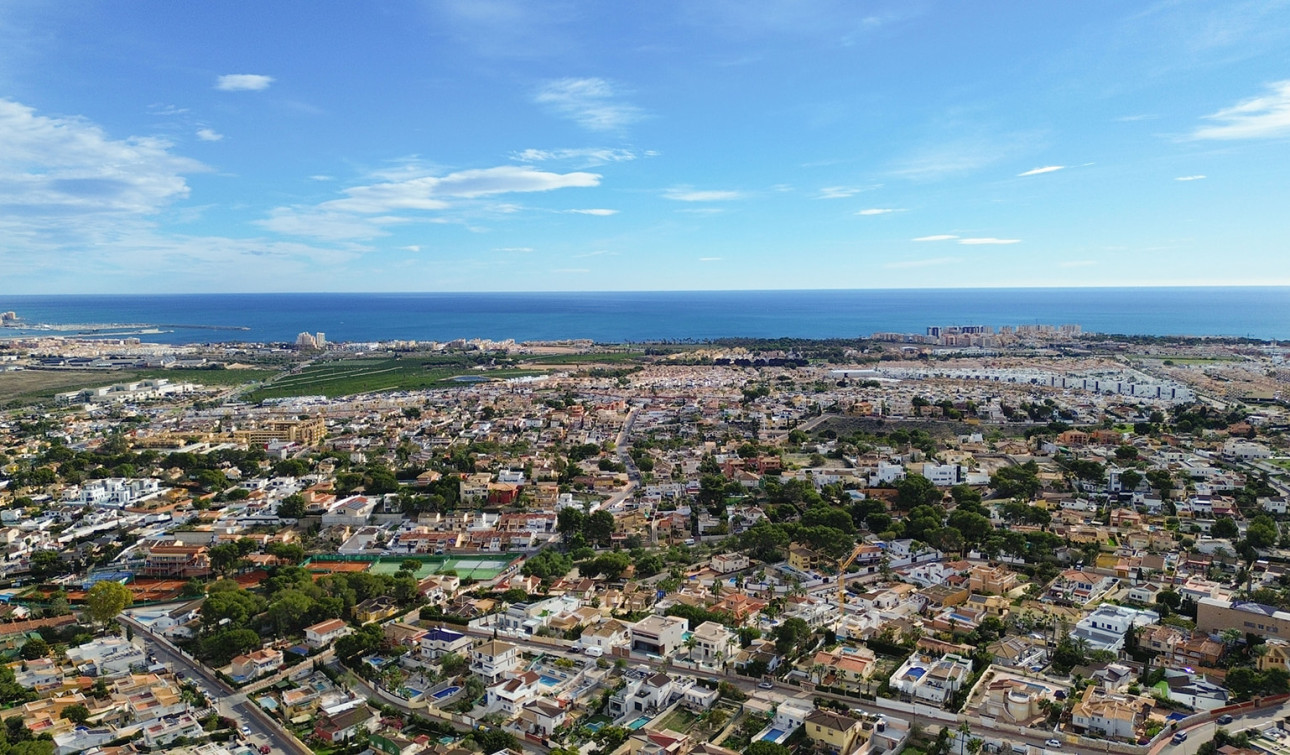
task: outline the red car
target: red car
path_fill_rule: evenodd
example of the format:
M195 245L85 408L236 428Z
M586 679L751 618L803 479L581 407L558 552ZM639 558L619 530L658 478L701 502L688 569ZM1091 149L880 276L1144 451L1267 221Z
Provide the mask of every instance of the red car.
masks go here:
M269 745L263 745L259 747L259 752L263 755L269 755L271 749Z

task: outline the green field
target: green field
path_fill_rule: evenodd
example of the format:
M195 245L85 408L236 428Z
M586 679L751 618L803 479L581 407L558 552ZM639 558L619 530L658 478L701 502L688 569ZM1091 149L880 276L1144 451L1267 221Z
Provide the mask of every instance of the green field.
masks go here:
M342 396L375 391L402 390L419 390L448 387L450 378L469 375L490 379L500 379L537 374L532 371L512 370L479 371L471 363L458 360L408 359L352 359L312 365L295 374L287 375L249 393L245 398L253 402L265 399L307 395Z
M500 553L495 555L446 556L431 556L409 557L421 562L421 567L413 574L417 579L451 570L462 580L471 579L478 581L485 581L493 579L506 569L518 556ZM401 557L383 557L371 562L368 571L378 574L396 574L405 559ZM318 558L317 561L326 561L326 558Z
M58 393L80 389L104 386L136 380L165 378L175 383L189 382L210 386L230 386L266 379L278 373L274 370L224 370L176 369L163 370L94 371L88 370L29 370L0 373L0 402L13 406L51 399Z

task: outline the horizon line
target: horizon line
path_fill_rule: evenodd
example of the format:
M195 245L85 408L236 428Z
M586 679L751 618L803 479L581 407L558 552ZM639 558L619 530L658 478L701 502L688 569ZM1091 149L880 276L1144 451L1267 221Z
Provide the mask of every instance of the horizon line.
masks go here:
M129 296L229 296L252 295L276 296L311 295L445 295L556 294L560 295L579 294L750 293L881 292L915 291L922 292L1085 290L1091 291L1102 290L1186 289L1196 290L1247 289L1290 289L1290 284L1245 283L1241 284L1145 284L1126 286L1042 285L1026 286L981 286L793 288L654 289L512 290L507 289L462 291L458 290L326 290L302 291L233 291L117 292L100 291L96 292L18 293L0 294L0 302L7 298L24 297Z

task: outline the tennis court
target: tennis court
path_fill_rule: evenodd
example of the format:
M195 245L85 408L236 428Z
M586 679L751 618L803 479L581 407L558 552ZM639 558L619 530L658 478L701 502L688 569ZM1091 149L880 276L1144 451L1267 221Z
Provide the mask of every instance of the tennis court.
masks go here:
M396 574L406 559L419 561L419 567L413 574L418 580L431 575L451 571L462 580L488 581L495 578L520 557L500 553L499 555L437 556L414 558L392 556L365 563L364 567L373 573L382 574ZM315 558L310 565L311 570L341 570L327 568L340 562L328 562ZM349 571L356 562L344 562Z

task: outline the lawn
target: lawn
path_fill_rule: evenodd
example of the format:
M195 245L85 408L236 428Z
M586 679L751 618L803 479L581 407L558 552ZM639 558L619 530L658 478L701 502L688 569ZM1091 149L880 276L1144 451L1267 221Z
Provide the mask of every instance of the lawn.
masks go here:
M668 729L685 734L697 719L696 715L685 709L678 708L666 717L661 723L659 729Z
M377 391L402 390L420 390L449 387L451 378L462 376L475 376L485 379L502 379L536 374L531 371L511 370L477 370L472 363L462 360L411 359L354 359L329 362L312 365L295 374L285 376L247 394L246 399L253 402L265 399L309 395L321 395L332 397Z

